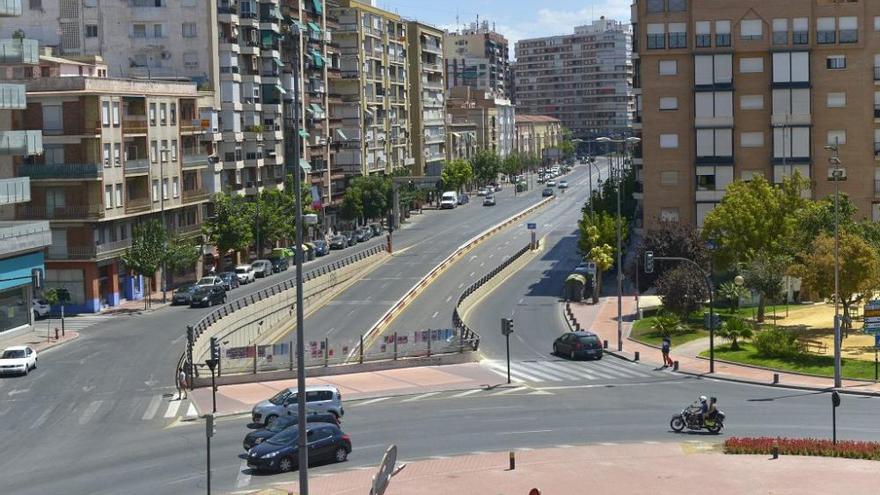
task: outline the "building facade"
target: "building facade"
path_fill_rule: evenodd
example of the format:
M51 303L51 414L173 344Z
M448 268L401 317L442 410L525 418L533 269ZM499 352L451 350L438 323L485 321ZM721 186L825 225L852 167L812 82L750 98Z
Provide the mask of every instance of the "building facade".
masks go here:
M415 21L409 21L407 25L408 31L408 41L410 113L412 155L415 162L411 173L416 176L428 175L435 176L440 175L446 155L445 96L445 80L443 68L443 30Z
M510 67L509 44L506 38L490 27L487 21L473 23L467 28L454 32L446 32L444 39L444 53L447 90L464 85L476 91L492 93L496 97L510 100Z
M13 160L43 153L42 136L40 131L13 130L14 113L24 111L27 107L25 84L20 83L2 82L0 86L0 335L26 328L33 322L32 299L35 295L32 280L33 270L44 271L44 250L51 242L49 223L45 221L14 221L14 210L20 205L25 205L31 201L30 179L26 177L14 177ZM17 37L8 39L0 39L3 54L0 60L0 74L6 75L7 71L33 69L39 59L37 40ZM8 0L0 3L0 18L18 18L22 12L21 0Z
M478 148L489 150L504 158L514 151L515 143L515 110L509 100L493 96L492 93L472 89L466 86L460 86L450 90L447 103L447 113L450 114L453 122L471 122L475 125Z
M478 150L477 146L477 127L476 123L463 119L455 121L452 115L447 115L447 132L446 139L447 161L461 159L469 161L473 159L476 155Z
M824 146L839 143L840 159L849 179L839 185L859 209L859 216L880 220L880 121L876 120L880 103L880 7L872 2L842 2L797 0L781 3L752 0L724 3L676 0L636 1L632 12L635 29L642 140L645 224L652 225L661 220L676 220L701 226L707 213L720 201L730 182L762 175L775 184L796 172L810 180L812 197L821 198L834 191L834 183L827 180L829 155Z
M629 133L635 106L632 90L631 29L628 24L602 18L589 25L576 27L574 34L521 40L516 43L516 105L523 113L552 116L562 121L563 125L572 131L574 138L591 139L599 136L620 135Z
M519 154L536 158L542 160L549 155L548 150L557 150L562 140L562 125L560 120L549 116L516 114L515 119L516 126L515 143L515 151Z
M391 172L396 169L414 165L415 161L411 155L407 55L407 23L397 15L355 0L340 0L330 10L338 20L339 29L333 33L334 41L339 45L341 77L330 81L330 91L343 102L333 108L331 117L342 122L342 134L344 138L335 161L348 177Z

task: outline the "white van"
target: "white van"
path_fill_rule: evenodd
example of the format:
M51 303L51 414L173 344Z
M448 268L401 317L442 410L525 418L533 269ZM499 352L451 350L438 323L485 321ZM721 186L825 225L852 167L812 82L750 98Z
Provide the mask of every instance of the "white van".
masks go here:
M440 204L440 209L452 209L456 207L458 203L458 196L456 192L452 191L447 191L442 194Z

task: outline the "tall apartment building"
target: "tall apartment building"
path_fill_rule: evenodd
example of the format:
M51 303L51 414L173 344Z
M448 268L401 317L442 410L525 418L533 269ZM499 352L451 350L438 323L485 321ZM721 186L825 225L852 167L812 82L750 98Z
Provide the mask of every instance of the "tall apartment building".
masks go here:
M489 26L487 21L473 23L467 28L454 32L446 32L444 42L444 53L447 84L447 90L459 86L466 86L478 91L489 92L497 97L510 99L510 69L508 40Z
M412 174L418 176L424 175L439 176L446 158L446 137L444 93L445 87L443 67L443 30L415 21L411 21L407 23L408 29L408 56L410 111L412 154L415 161Z
M524 113L551 116L561 120L564 126L570 129L575 137L586 139L611 135L623 135L629 132L635 105L632 92L631 29L629 25L602 17L590 25L575 27L574 34L519 40L516 45L516 106Z
M213 179L213 139L202 139L211 132L201 126L198 117L201 96L193 84L82 76L72 69L81 63L68 62L52 57L52 62L41 65L40 72L49 76L27 80L28 108L14 119L11 126L20 131L43 132L43 154L15 160L15 175L31 179L31 202L15 207L16 220L48 219L51 226L51 246L47 249L46 286L67 288L75 311L94 312L123 300L142 298L143 280L129 275L119 257L130 246L134 225L147 219L162 220L169 232L182 236L199 236L210 195L209 185Z
M396 169L416 164L411 155L407 58L407 23L397 15L355 0L339 0L331 11L338 19L339 29L333 33L334 41L338 44L341 54L341 78L330 80L330 92L341 97L342 104L331 108L332 118L341 120L343 140L335 162L350 176L389 173Z
M453 122L472 122L475 127L478 148L493 151L501 157L506 157L515 150L515 110L509 100L495 96L491 93L472 89L466 86L450 89L448 99L447 112L451 117Z
M712 2L677 0L638 0L632 11L636 35L637 94L641 110L645 223L651 225L660 220L676 220L701 226L705 217L721 199L731 180L747 180L759 174L776 183L797 171L810 180L814 199L833 193L835 183L828 181L827 144L839 143L840 159L850 180L839 183L864 216L880 221L880 119L880 21L880 6L874 2L817 0Z
M15 157L26 157L43 153L41 131L12 130L13 113L27 109L26 92L24 84L3 82L0 86L0 220L0 298L0 334L25 328L33 322L32 305L34 290L31 277L33 270L44 270L44 250L51 242L49 223L45 221L14 221L14 209L31 201L30 179L26 177L15 178L12 162ZM6 70L12 67L32 69L38 60L38 45L36 40L24 38L0 39L0 74L6 76ZM4 0L0 5L0 18L16 18L22 14L21 0Z

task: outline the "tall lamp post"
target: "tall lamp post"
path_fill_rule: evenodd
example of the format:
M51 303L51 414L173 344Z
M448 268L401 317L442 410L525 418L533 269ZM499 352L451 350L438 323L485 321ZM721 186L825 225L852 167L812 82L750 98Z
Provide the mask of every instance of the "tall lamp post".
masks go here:
M598 183L601 184L601 170L595 163L591 161L591 157L588 155L587 161L588 171L589 197L589 205L591 214L594 213L592 200L593 192L593 187L592 172L594 165L597 171L598 177ZM577 138L570 141L573 143L589 143L597 141L595 140L585 140Z
M630 143L635 143L642 140L636 137L629 137L622 139L614 139L607 137L601 137L596 139L597 142L608 142L623 145L622 153L618 153L616 171L614 175L616 183L615 185L617 199L616 204L617 209L616 213L617 233L616 231L617 243L617 315L618 351L622 351L623 346L622 335L622 291L623 280L622 257L622 234L621 201L621 191L624 160L623 157L627 150L626 145Z
M841 388L841 333L839 309L839 181L846 180L845 169L841 167L841 161L839 157L839 141L836 137L834 144L823 147L826 151L830 151L832 155L829 159L830 166L828 180L833 181L835 186L834 205L834 301L835 308L834 321L834 388Z

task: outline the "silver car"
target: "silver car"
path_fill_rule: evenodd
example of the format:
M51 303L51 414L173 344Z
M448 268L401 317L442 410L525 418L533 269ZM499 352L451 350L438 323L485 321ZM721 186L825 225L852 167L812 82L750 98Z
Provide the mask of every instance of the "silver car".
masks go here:
M297 390L293 388L288 388L281 391L271 398L260 402L253 407L252 414L252 422L269 426L280 416L297 414L298 403L297 398ZM336 387L328 385L306 387L306 411L311 412L322 412L334 414L337 418L341 418L344 414L341 395Z

